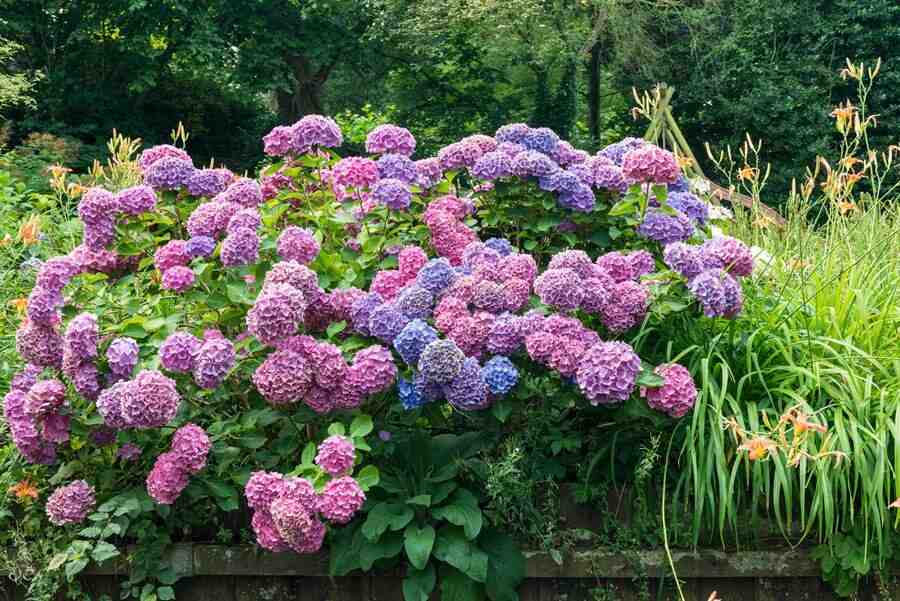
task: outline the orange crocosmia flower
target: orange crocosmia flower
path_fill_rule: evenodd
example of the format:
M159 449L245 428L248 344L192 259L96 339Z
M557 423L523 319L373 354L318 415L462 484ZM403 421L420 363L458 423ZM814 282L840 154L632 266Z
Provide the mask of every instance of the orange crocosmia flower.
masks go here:
M27 298L20 298L14 299L9 301L9 304L13 306L19 314L23 314L27 307Z
M37 488L28 480L22 480L9 488L9 491L15 495L18 500L23 500L27 498L33 499L37 499L39 495Z
M763 437L757 437L748 440L737 449L739 450L748 452L748 458L752 461L760 460L766 458L770 452L776 448L775 443L770 439Z
M40 234L40 222L38 216L34 215L20 226L18 234L20 240L27 245L33 244L37 242Z

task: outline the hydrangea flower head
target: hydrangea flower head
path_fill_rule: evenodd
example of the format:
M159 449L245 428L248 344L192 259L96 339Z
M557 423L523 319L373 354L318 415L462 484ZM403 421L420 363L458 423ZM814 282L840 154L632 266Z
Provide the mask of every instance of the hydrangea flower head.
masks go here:
M344 524L350 521L362 506L365 501L365 494L354 479L348 476L344 476L332 480L327 483L320 496L318 508L320 513L328 520L338 524Z
M495 133L494 138L498 143L510 143L519 144L523 139L529 133L531 129L527 124L521 123L512 123L500 127Z
M439 159L436 157L429 158L415 161L416 175L415 183L421 188L427 190L437 185L443 177L443 171Z
M199 197L206 197L211 198L216 196L226 190L234 178L234 174L228 169L217 168L213 169L196 169L186 183L189 195Z
M213 254L216 246L216 242L212 237L206 236L195 236L186 241L185 250L189 257L195 258L199 257L208 258Z
M174 157L183 160L191 160L187 152L172 145L158 145L144 150L141 155L138 161L139 167L142 172L146 172L147 169L156 162L165 157Z
M576 378L579 388L593 405L604 404L614 404L628 399L634 388L641 365L639 358L628 344L621 342L601 342L589 348L581 359L581 364L577 371Z
M383 154L377 161L380 179L394 178L408 184L414 183L417 176L417 172L415 163L405 155L399 154Z
M178 293L184 292L192 287L195 281L195 274L191 268L183 266L176 266L168 269L162 274L161 284L162 288Z
M519 378L519 372L512 362L507 357L501 356L496 356L485 363L481 370L481 374L483 379L487 385L491 394L498 396L504 396L515 386Z
M188 473L182 469L177 455L171 451L159 455L146 479L147 492L158 504L171 505L176 501L189 482Z
M443 390L445 397L449 403L458 409L466 411L485 409L490 406L491 402L488 392L488 387L482 375L481 367L476 358L468 357L463 363L458 374L449 383L444 385Z
M622 171L627 181L634 182L644 182L660 184L674 183L681 173L675 156L670 152L651 144L647 144L639 148L627 152L622 158Z
M202 342L198 338L187 332L175 332L167 337L160 347L159 351L160 363L164 369L175 372L186 373L193 371Z
M429 260L420 270L416 278L416 283L423 288L435 295L439 295L452 283L456 276L452 266L448 260L443 258Z
M349 439L343 436L334 435L327 438L319 445L317 454L315 458L315 463L327 473L333 477L338 477L347 474L352 470L355 458L355 450L353 442Z
M111 372L118 377L129 378L138 361L139 347L137 343L134 339L126 337L120 337L113 340L107 348L106 354L107 362Z
M129 215L135 216L152 211L156 207L157 197L152 187L145 185L137 185L120 191L115 196L114 201L117 207L123 212Z
M384 342L390 344L410 321L410 318L403 313L396 303L388 302L374 308L370 314L368 328L370 333Z
M557 269L548 269L535 279L534 290L544 304L565 311L571 311L576 309L580 306L583 295L581 279L574 270L567 268L559 268Z
M384 391L392 386L397 376L397 368L389 350L379 345L372 345L357 352L348 373L347 381L361 394L374 394Z
M127 426L141 429L158 428L164 426L174 418L178 410L181 398L178 392L174 381L157 371L151 370L143 370L133 380L126 382L120 390L120 407L122 418Z
M476 178L488 181L508 176L512 174L512 162L509 156L499 150L486 153L479 158L470 169L471 175Z
M670 191L666 200L666 204L670 207L684 214L697 225L704 225L708 219L709 215L709 209L707 203L698 198L697 196L689 192L684 192Z
M718 236L705 241L701 247L701 257L705 267L722 269L735 276L749 276L753 269L753 258L751 250L741 241L735 238L726 236Z
M546 177L551 175L560 168L549 157L542 153L534 150L526 150L514 156L512 164L512 170L514 174L523 177Z
M427 402L419 392L414 384L400 377L398 384L398 396L404 410L409 411L419 408Z
M606 273L615 283L635 278L634 266L628 256L617 251L613 251L605 254L598 257L595 263L600 270Z
M546 155L551 155L556 149L560 141L559 136L549 128L543 127L537 128L529 128L529 131L517 142L529 150L537 151Z
M155 190L176 190L185 186L189 181L195 170L193 163L189 158L185 159L172 156L168 156L157 160L144 171L144 182Z
M690 281L688 287L693 296L697 298L703 308L704 314L708 317L722 317L730 319L735 317L741 310L743 303L742 291L739 282L723 269L713 268L704 270Z
M176 461L184 471L190 474L196 474L206 467L207 456L211 448L210 440L204 429L190 422L174 432L170 450Z
M451 340L437 340L428 344L423 350L419 358L418 369L429 381L441 384L450 383L459 373L465 360L465 355L455 342Z
M193 372L194 379L198 386L207 389L213 389L219 386L234 365L236 358L234 347L231 341L223 337L207 338L200 347Z
M391 124L384 124L376 127L367 135L365 146L367 152L375 154L394 153L409 157L414 153L416 146L416 141L413 135L405 128Z
M280 493L282 489L284 481L282 474L274 472L258 471L252 472L244 487L244 494L251 509L258 511L268 511L271 503Z
M265 154L271 156L284 156L294 152L294 132L292 127L288 126L276 126L267 134L263 137L264 149Z
M675 211L674 215L658 209L649 209L646 213L643 220L636 230L639 235L658 242L664 245L687 240L693 235L694 227L691 220L681 212Z
M368 187L375 183L379 178L377 162L361 157L346 157L337 162L332 169L331 173L333 183L343 186L350 186L358 188Z
M439 150L438 155L440 165L443 170L451 170L472 167L476 162L485 152L477 141L460 141L444 147Z
M371 193L373 199L391 209L400 211L405 210L410 206L412 195L407 183L399 179L393 178L379 179L372 187Z
M62 361L62 352L63 340L55 327L35 323L27 320L16 330L16 350L27 362L43 367L58 367Z
M277 242L277 249L279 257L288 261L292 260L304 265L312 262L318 255L320 251L320 244L309 230L294 226L289 226L282 231Z
M668 267L686 278L690 279L694 277L704 270L704 266L702 257L700 247L679 242L666 245L663 252L663 260Z
M46 504L46 512L51 523L58 526L82 522L93 509L96 504L95 492L93 487L83 480L76 480L67 485L57 488L49 497Z
M250 228L240 227L229 233L223 241L220 256L223 266L228 267L235 267L255 264L259 259L259 253L260 239L256 231Z
M672 417L679 418L685 415L694 406L697 396L696 386L688 370L682 365L675 363L661 365L654 369L654 373L664 379L663 385L656 388L642 388L641 393L647 400L648 405L652 408L666 413Z
M600 150L597 154L599 157L603 157L609 160L616 165L621 166L624 156L632 150L642 148L650 144L641 138L627 137L618 142L611 144Z
M316 147L328 147L332 148L341 146L343 142L342 132L334 120L326 116L312 114L304 116L292 126L294 137L293 148L300 153L305 152Z
M643 321L648 309L648 294L645 286L630 280L614 284L609 290L609 299L601 305L600 312L604 326L614 333L622 333L639 324Z

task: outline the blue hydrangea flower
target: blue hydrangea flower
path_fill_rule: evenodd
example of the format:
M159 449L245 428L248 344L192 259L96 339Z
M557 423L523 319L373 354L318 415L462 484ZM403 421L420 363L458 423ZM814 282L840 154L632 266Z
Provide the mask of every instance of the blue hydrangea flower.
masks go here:
M483 180L492 180L511 175L512 171L511 160L507 155L500 151L493 151L485 154L475 162L470 171L473 177Z
M421 353L430 343L438 339L438 335L436 330L421 319L414 319L407 324L394 339L393 344L398 353L406 364L414 366L418 364Z
M513 253L513 248L511 244L507 239L497 238L491 238L484 242L486 247L491 248L502 256L507 256Z
M185 249L187 254L192 257L202 257L207 258L211 256L215 248L216 244L215 240L211 237L207 236L196 236L191 238L186 242Z
M415 163L408 157L401 154L384 154L377 160L377 164L380 178L384 179L389 178L397 179L407 183L412 183L416 180L417 172Z
M398 395L404 410L409 411L419 408L428 402L423 397L419 392L413 382L410 382L401 377L398 382Z
M385 303L373 309L370 315L369 320L369 330L372 335L387 343L391 343L399 334L410 320L392 303Z
M430 317L434 303L434 295L423 287L415 284L403 288L396 301L399 309L406 317L413 319L422 319Z
M559 205L567 209L587 213L594 209L596 202L596 197L591 187L580 182L579 185L570 191L564 191L559 194L558 199Z
M456 275L449 261L443 258L429 260L420 270L416 279L416 283L436 296L445 290L453 281Z
M668 206L684 214L696 224L701 225L705 224L708 218L708 204L690 192L669 192L666 202Z
M558 135L550 129L545 127L539 128L531 128L518 142L528 149L533 150L549 155L555 150L560 140Z
M513 363L506 356L495 356L486 363L481 370L481 374L491 393L497 396L502 396L507 394L517 384L519 377L519 372Z
M485 409L491 405L491 400L488 394L488 388L481 374L481 367L476 359L470 357L465 360L457 376L448 384L443 387L444 394L448 402L455 407L463 411L468 411Z
M690 238L694 230L693 224L689 218L677 210L675 216L658 209L650 209L646 213L642 222L637 229L637 233L643 237L665 244L684 241Z

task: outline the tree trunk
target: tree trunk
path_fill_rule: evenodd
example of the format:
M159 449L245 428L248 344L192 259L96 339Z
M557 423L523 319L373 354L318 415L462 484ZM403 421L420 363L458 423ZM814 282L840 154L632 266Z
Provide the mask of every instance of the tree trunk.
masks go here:
M588 65L588 123L590 136L594 144L599 144L600 138L600 73L601 59L600 44L596 43L591 47Z
M321 114L323 110L321 99L324 85L335 63L325 64L316 70L305 56L289 56L284 59L291 70L293 85L291 90L280 89L276 91L279 116L284 123L294 122L306 114Z

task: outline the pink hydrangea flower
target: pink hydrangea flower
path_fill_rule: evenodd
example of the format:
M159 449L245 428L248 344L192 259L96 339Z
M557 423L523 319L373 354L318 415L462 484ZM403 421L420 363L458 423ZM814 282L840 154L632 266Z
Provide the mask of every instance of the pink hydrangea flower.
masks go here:
M318 509L323 516L330 521L340 524L344 524L350 521L366 500L365 494L354 479L348 476L344 476L332 480L327 483L320 496Z
M315 459L315 463L331 476L336 477L343 475L352 470L355 457L355 449L352 441L344 436L333 435L327 438L319 445L318 452Z
M46 512L51 523L60 526L84 521L96 504L95 492L93 487L83 480L76 480L65 486L56 489L49 497L46 504Z

